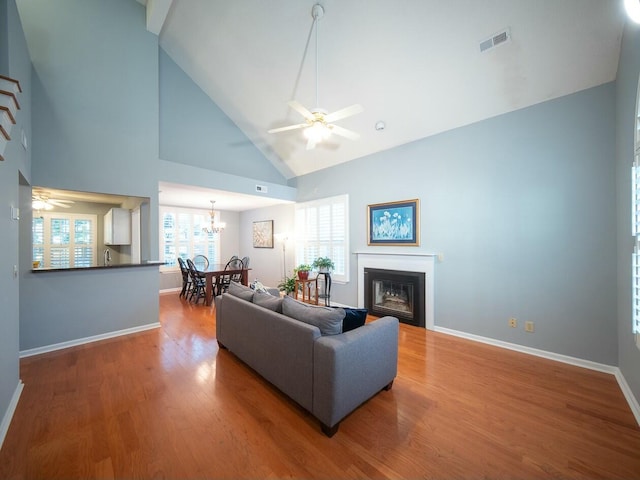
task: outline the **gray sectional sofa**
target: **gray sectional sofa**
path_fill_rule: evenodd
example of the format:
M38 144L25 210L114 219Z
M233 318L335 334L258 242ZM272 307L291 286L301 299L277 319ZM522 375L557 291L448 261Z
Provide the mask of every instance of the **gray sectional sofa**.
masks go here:
M397 373L399 319L393 317L383 317L342 334L341 318L345 315L343 308L313 307L296 301L289 297L281 298L263 293L254 293L243 286L216 297L216 328L218 344L231 352L318 419L321 423L323 432L330 437L337 433L340 421L364 402L382 390L389 390Z

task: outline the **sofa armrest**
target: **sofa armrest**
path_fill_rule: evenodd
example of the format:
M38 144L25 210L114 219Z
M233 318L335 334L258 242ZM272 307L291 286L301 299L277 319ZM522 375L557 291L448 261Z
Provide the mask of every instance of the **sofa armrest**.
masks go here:
M397 374L399 320L394 317L383 317L351 331L339 335L319 337L314 344L314 373L313 414L327 427L333 427L343 418L360 405L392 382Z

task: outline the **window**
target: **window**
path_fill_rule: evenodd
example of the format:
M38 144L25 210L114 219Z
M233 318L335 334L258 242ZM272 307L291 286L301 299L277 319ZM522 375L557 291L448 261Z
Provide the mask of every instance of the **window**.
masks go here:
M209 233L204 232L202 228L210 224L209 213L199 210L166 206L160 206L160 260L166 263L160 270L174 270L179 268L177 261L178 256L186 260L200 254L206 256L211 264L219 263L219 234Z
M634 156L632 170L632 234L634 237L634 250L632 256L632 326L633 332L636 336L636 343L640 349L640 78L639 80L636 104L634 134Z
M311 264L318 257L330 257L336 266L331 277L336 281L349 282L349 265L348 210L348 194L297 204L295 208L296 250L296 265L304 263Z
M96 265L96 254L97 246L96 242L97 216L90 214L45 213L33 218L32 228L33 246L33 260L40 262L41 266L49 268L61 268L88 267Z

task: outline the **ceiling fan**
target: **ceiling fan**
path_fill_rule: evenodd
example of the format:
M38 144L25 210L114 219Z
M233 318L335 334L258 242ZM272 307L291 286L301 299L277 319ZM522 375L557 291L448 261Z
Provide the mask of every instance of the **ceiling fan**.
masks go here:
M34 191L32 195L32 208L35 210L51 210L56 207L66 208L70 208L74 201L61 199L51 198L46 192Z
M363 111L363 107L357 104L329 113L324 109L317 106L311 111L295 100L290 100L288 105L302 115L305 121L302 123L271 129L267 133L276 133L299 129L303 129L304 135L308 139L306 149L310 150L323 140L326 140L333 133L351 140L358 140L359 134L334 124L333 122L352 116ZM316 38L316 63L315 70L316 92L316 105L319 105L318 98L318 21L324 14L324 8L319 4L315 4L312 9L313 24L311 28L315 28Z

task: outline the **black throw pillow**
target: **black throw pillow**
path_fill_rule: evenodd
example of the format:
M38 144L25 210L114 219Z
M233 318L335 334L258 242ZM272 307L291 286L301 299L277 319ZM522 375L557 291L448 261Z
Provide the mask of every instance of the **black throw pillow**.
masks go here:
M334 308L343 308L345 312L345 316L343 320L342 329L342 333L355 329L364 325L365 324L368 311L367 309L362 309L343 307L331 307Z

